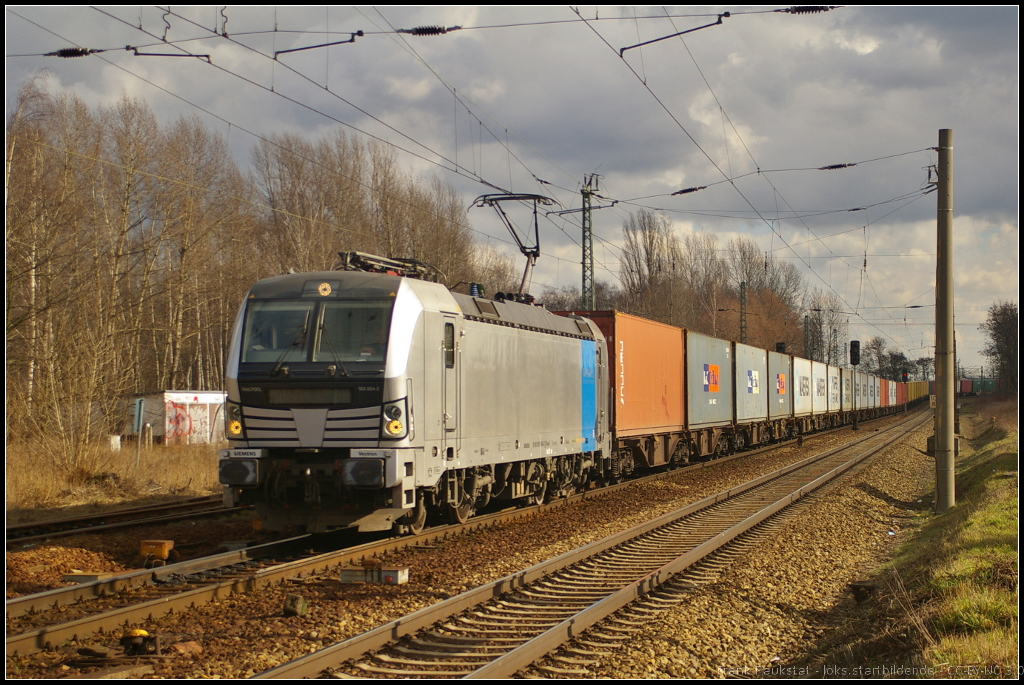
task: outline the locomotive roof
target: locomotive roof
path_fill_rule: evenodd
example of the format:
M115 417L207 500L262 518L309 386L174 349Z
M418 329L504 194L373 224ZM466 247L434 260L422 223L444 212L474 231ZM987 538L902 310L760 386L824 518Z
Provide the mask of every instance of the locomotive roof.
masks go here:
M465 317L493 324L547 332L560 335L593 339L596 335L582 319L556 315L541 307L513 302L492 300L451 292L439 285L393 275L354 271L326 271L288 274L262 280L253 285L249 292L249 299L297 299L306 297L336 299L382 299L395 297L404 279L421 297L436 289L451 296Z
M349 271L325 271L288 274L262 280L253 285L249 292L249 298L265 299L315 297L325 297L320 290L321 284L326 284L331 288L327 297L346 299L380 299L396 296L402 277L385 274Z
M582 319L555 315L542 307L507 301L497 301L451 292L466 318L502 325L533 330L538 330L562 335L592 339L596 336Z

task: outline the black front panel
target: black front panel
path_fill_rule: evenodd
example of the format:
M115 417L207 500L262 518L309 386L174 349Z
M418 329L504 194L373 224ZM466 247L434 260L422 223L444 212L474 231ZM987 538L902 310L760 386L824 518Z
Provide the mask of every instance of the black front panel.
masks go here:
M313 382L306 380L266 380L266 374L253 373L251 380L240 374L239 383L241 403L246 406L281 407L328 407L337 408L379 406L383 401L383 381L344 379L329 382L326 378L320 382Z

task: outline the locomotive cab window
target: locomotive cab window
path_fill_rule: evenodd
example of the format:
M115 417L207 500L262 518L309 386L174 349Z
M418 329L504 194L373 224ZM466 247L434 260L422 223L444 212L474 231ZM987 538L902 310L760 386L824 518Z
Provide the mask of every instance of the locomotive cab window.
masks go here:
M455 352L454 329L454 324L446 323L444 330L444 356L446 368L454 368L455 364Z
M310 326L316 302L262 301L251 301L247 310L245 334L243 344L242 362L285 362L306 361Z
M393 301L360 301L252 300L247 309L241 362L248 363L342 362L346 364L362 362L377 365L384 364Z
M340 360L346 363L355 362L366 362L383 363L385 359L391 303L375 301L365 302L340 301L324 303L321 321L312 358L314 362L327 362Z

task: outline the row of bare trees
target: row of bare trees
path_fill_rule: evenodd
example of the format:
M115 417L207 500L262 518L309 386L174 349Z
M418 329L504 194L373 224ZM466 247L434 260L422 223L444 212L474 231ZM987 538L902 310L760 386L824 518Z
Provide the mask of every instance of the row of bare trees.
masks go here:
M766 349L775 349L777 343L784 342L789 353L834 365L847 366L849 351L848 314L841 299L834 293L809 287L795 267L762 250L751 240L737 237L722 247L714 234L700 232L677 235L666 216L640 209L623 223L624 252L620 272L621 289L599 282L596 295L598 309L617 309L720 338L741 340L741 310L746 309L746 343ZM934 360L930 359L909 360L903 352L886 349L886 339L877 336L864 344L861 369L892 380L901 380L905 370L909 379L930 379ZM543 299L550 308L569 310L579 307L579 291L564 292L548 291Z
M251 170L244 174L232 159L224 139L195 117L161 125L146 103L126 97L110 107L90 108L72 94L51 92L42 78L26 85L8 112L6 158L6 348L8 441L59 435L69 450L124 427L126 396L169 389L222 389L225 351L239 301L254 280L290 270L330 269L341 250L364 250L391 257L413 257L439 268L449 284L473 280L501 290L517 280L512 261L473 243L464 203L449 185L404 173L387 147L361 143L335 132L315 141L288 135L271 136L254 147Z
M778 342L785 342L788 351L803 353L805 333L800 317L805 312L813 316L838 309L827 297L807 288L796 268L761 250L748 238L733 239L723 248L714 234L700 232L676 235L667 217L641 209L629 217L623 225L624 251L620 273L622 288L614 305L625 311L721 338L740 339L741 311L745 309L747 322L746 339L749 344L773 350ZM821 326L835 328L839 322L822 319Z

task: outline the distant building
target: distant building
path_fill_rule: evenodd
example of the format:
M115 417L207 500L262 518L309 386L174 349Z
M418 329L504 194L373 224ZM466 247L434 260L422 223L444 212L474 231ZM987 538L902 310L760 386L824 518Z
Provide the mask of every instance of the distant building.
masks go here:
M153 443L169 445L206 444L224 442L223 409L226 393L222 391L199 391L178 390L140 396L144 399L143 423L152 425ZM134 435L136 402L132 400L129 406L125 435Z

